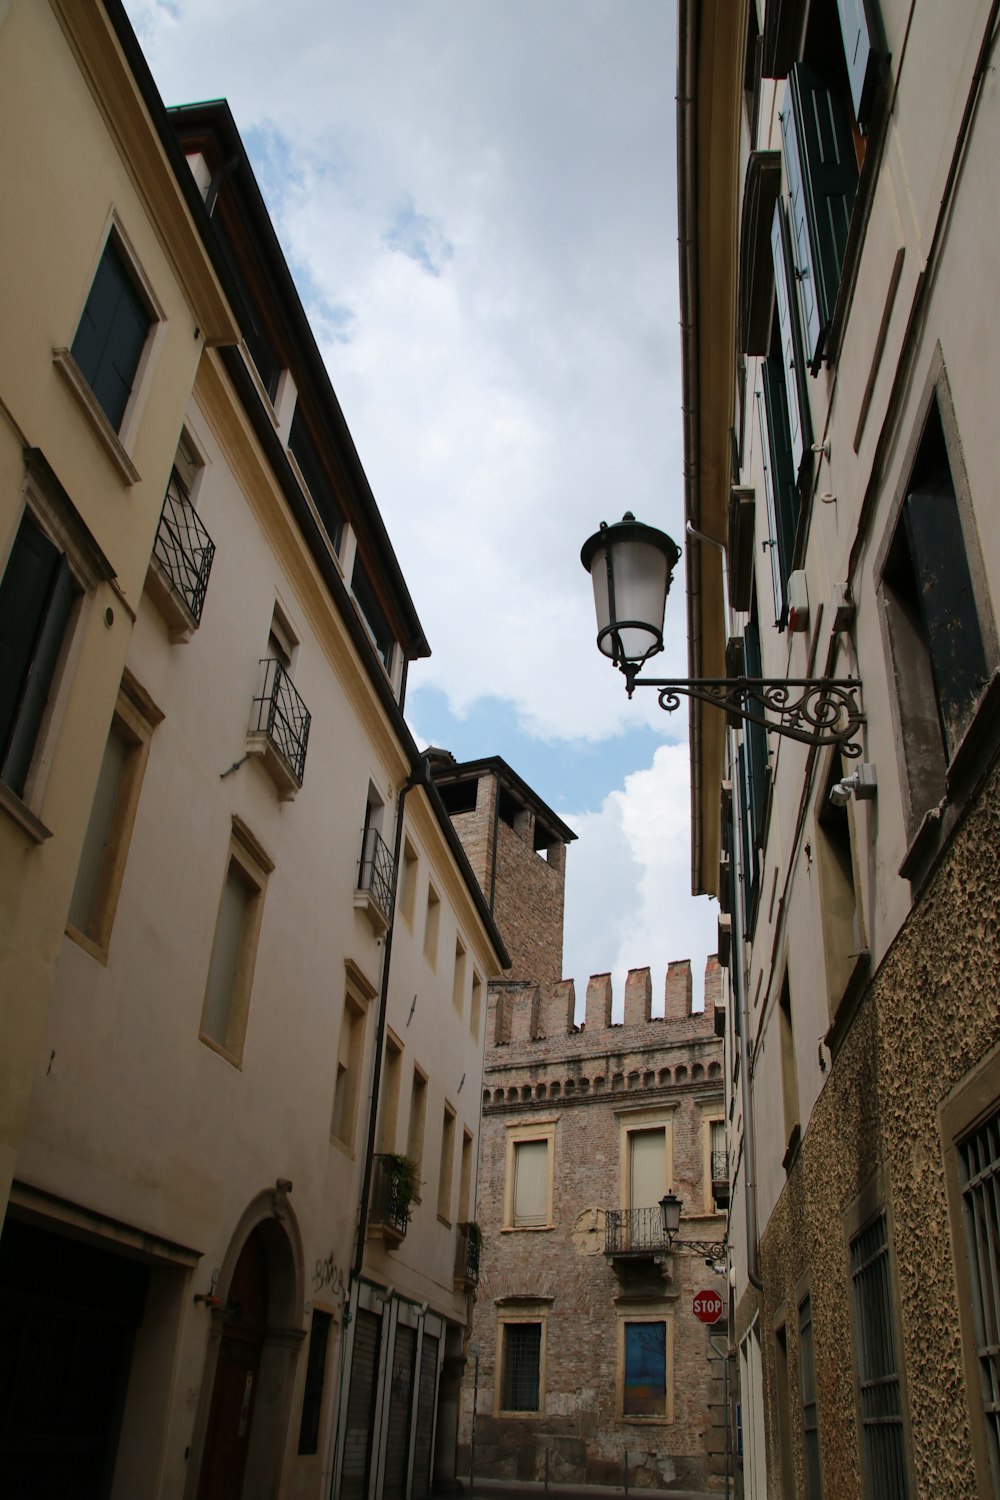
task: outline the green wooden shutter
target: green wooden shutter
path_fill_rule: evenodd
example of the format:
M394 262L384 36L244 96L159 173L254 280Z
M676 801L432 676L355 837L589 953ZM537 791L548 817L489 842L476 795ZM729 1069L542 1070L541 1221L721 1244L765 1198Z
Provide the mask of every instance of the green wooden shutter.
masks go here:
M807 363L813 375L819 370L840 281L857 184L858 172L850 123L843 100L813 70L797 63L790 74L780 115L788 186L792 252Z
M874 32L866 12L865 0L836 0L843 41L854 114L863 131L870 121L877 82L880 56L873 43Z
M120 427L150 324L150 319L127 273L124 262L113 241L109 238L72 345L72 354L104 412L115 429Z
M988 670L957 503L953 494L915 492L908 495L904 508L904 523L917 583L920 611L924 626L934 684L949 761L958 746L973 707L986 685Z
M775 203L771 231L771 252L774 271L775 301L778 320L788 413L789 437L795 477L799 477L806 448L811 436L811 427L803 377L803 358L795 308L790 289L791 250L787 220L781 201Z
M787 582L791 567L800 508L800 499L795 480L795 469L788 420L788 406L782 359L772 356L761 364L762 388L759 405L764 461L765 497L767 509L776 623L780 631L784 629L787 619Z
M22 521L0 591L0 776L18 794L22 793L73 601L72 579L66 559L26 515Z

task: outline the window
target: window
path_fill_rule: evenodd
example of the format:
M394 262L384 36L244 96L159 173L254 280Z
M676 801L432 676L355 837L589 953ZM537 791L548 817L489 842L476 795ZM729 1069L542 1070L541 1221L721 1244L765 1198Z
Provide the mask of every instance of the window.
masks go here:
M620 1416L631 1419L646 1418L665 1420L671 1415L668 1408L668 1325L665 1318L619 1319L621 1346Z
M908 1493L905 1461L906 1439L904 1431L900 1382L896 1359L893 1306L890 1284L887 1227L884 1213L880 1213L850 1242L850 1269L854 1315L855 1355L860 1402L865 1500L905 1500Z
M450 1225L452 1221L451 1211L454 1171L456 1120L455 1110L447 1103L444 1108L440 1157L437 1214L439 1218Z
M463 1132L460 1171L458 1223L469 1222L472 1203L472 1173L474 1154L474 1137L467 1129L463 1128Z
M822 1500L821 1464L817 1409L815 1359L811 1305L811 1299L808 1295L800 1303L798 1313L799 1369L806 1491L806 1500Z
M788 1362L787 1333L785 1324L781 1323L775 1330L775 1364L777 1419L779 1450L780 1491L784 1495L795 1494Z
M483 984L479 975L473 969L472 982L472 990L470 1012L470 1033L474 1040L479 1040L482 1012Z
M382 835L386 804L374 784L369 782L367 795L355 900L355 906L365 911L376 936L381 936L390 923L394 882L393 856Z
M0 777L20 797L24 789L74 603L76 591L68 559L49 538L29 513L23 515L0 587Z
M103 412L116 432L120 431L152 320L144 298L139 291L116 235L112 233L108 239L71 348L72 356Z
M744 934L749 937L754 930L760 890L761 858L767 814L769 783L768 735L762 725L749 721L743 727L737 758L736 792L738 801L740 845L739 878L742 897ZM744 628L741 651L737 650L733 674L756 678L763 676L755 590L750 616ZM760 711L759 701L751 699L749 705Z
M544 1345L545 1317L519 1317L502 1315L499 1330L500 1370L499 1411L511 1413L543 1412L544 1408Z
M331 1313L318 1309L313 1310L297 1453L304 1456L317 1454L322 1415L322 1401L330 1328L333 1320Z
M387 1030L386 1037L382 1079L380 1127L378 1152L392 1154L396 1151L399 1099L401 1082L403 1047L391 1031Z
M201 1039L237 1067L241 1066L267 877L275 866L243 821L234 815L229 857L216 925L200 1028Z
M331 1125L331 1137L349 1149L353 1149L355 1142L357 1107L360 1090L363 1061L368 996L357 995L349 986L346 992L341 1024Z
M452 999L453 1005L459 1016L463 1015L465 994L466 951L460 937L456 941L453 980L453 990Z
M436 967L440 911L440 899L434 887L428 884L425 918L423 947L426 959L432 967Z
M407 924L412 930L415 908L418 867L418 856L408 838L404 838L402 864L400 875L400 895L399 899L400 909Z
M248 737L248 752L261 756L264 767L274 782L281 800L291 800L302 785L312 716L292 682L292 673L299 642L282 607L276 601L269 630L266 656L259 661L260 672L258 692L253 699Z
M972 1446L981 1494L1000 1494L1000 1096L1000 1050L993 1048L942 1108L947 1188L952 1226L952 1243Z
M412 1080L406 1154L416 1164L418 1185L420 1181L420 1170L422 1166L427 1094L427 1076L419 1067L415 1065ZM419 1201L419 1186L413 1197Z
M723 1211L729 1200L728 1165L725 1122L723 1118L710 1118L705 1121L706 1140L705 1185L705 1207L708 1212Z
M358 556L355 561L352 578L352 591L362 620L371 638L377 653L387 673L392 672L394 642L390 626L378 599L370 575Z
M182 433L164 500L146 582L147 592L168 625L171 642L186 642L199 626L216 548L194 505L193 500L203 468L187 435Z
M339 553L343 534L344 516L333 486L323 465L319 453L306 424L301 408L297 404L291 425L288 445L334 551Z
M901 732L897 737L908 795L911 835L925 813L945 796L949 772L997 661L989 609L978 599L975 578L980 563L975 524L963 494L958 493L942 416L942 399L952 424L947 394L942 388L931 402L897 521L886 552L881 579L884 624L895 677L896 703Z
M104 753L84 841L68 915L70 934L100 958L106 958L153 730L164 717L130 673L126 672Z
M793 554L800 510L800 498L796 483L797 466L794 460L788 414L787 387L781 361L772 355L760 363L761 387L757 395L768 534L763 543L770 556L776 626L781 631L787 625L788 607L787 586L793 563Z
M511 1229L531 1229L548 1228L552 1223L553 1160L555 1120L508 1127L507 1136L505 1202L504 1226Z
M830 791L846 775L842 758L836 753L831 756L828 775L821 784L820 800L817 806L817 855L821 925L824 945L830 1018L834 1018L866 948L853 840L854 804L838 805L830 801Z
M786 972L782 985L778 1005L778 1019L784 1125L787 1148L784 1163L788 1171L798 1143L800 1122L795 1045L789 980Z

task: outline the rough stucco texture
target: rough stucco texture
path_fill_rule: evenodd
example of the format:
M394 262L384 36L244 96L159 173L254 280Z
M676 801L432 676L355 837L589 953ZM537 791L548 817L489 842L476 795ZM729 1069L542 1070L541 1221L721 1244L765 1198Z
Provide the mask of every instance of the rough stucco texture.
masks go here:
M850 1211L861 1190L879 1179L888 1214L897 1293L897 1344L910 1414L906 1436L917 1495L927 1500L976 1495L939 1111L943 1102L1000 1039L1000 771L997 767L874 978L813 1112L788 1184L760 1240L764 1288L761 1320L768 1433L769 1494L780 1494L774 1327L786 1321L792 1412L798 1413L797 1306L807 1289L812 1298L824 1493L848 1500L862 1493L849 1282ZM798 1494L805 1494L800 1440L791 1444ZM738 1327L746 1328L758 1298L750 1291L739 1310Z

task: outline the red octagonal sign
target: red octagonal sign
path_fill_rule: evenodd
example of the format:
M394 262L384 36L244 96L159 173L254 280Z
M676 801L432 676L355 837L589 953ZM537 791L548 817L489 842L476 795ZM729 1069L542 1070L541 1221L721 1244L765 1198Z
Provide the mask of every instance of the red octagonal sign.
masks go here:
M719 1321L723 1313L723 1302L721 1297L715 1290L701 1290L693 1299L693 1313L703 1324L712 1325Z

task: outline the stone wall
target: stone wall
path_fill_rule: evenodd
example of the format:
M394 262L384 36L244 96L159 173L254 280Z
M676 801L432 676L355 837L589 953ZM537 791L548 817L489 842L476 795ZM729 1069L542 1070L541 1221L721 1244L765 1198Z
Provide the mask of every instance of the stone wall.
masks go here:
M778 1432L774 1326L787 1322L789 1387L798 1390L797 1304L806 1288L811 1294L818 1383L818 1411L825 1491L841 1500L860 1500L862 1489L848 1265L849 1212L860 1192L880 1176L889 1217L898 1311L897 1343L911 1414L906 1440L912 1456L913 1493L926 1499L977 1494L970 1444L968 1396L963 1363L953 1244L946 1194L940 1107L979 1063L1000 1045L1000 883L1000 767L996 769L872 982L848 1032L811 1118L786 1186L760 1242L764 1293L747 1292L737 1312L737 1337L742 1336L760 1306L769 1432ZM777 1495L778 1453L769 1451L770 1494ZM800 1493L804 1493L800 1443L792 1444ZM1000 1062L997 1058L995 1093L1000 1097Z
M653 1018L650 970L632 970L626 982L623 1023L611 1024L611 976L593 976L588 985L585 1025L574 1026L574 984L505 981L490 986L477 1213L484 1237L481 1280L476 1295L473 1336L480 1350L477 1414L477 1475L573 1483L623 1484L627 1457L629 1485L703 1487L722 1475L721 1367L691 1309L695 1292L708 1285L726 1297L726 1283L698 1257L675 1252L613 1261L605 1252L606 1213L623 1205L621 1171L623 1130L642 1113L671 1122L673 1187L685 1202L680 1238L722 1241L726 1216L713 1210L705 1179L708 1120L723 1117L722 1044L714 1032L714 1005L719 996L719 970L713 958L706 973L706 1014L692 1013L690 963L671 964L665 988L666 1016ZM630 1304L664 1319L672 1336L672 1420L622 1418L619 1411L619 1324ZM528 1304L545 1310L545 1410L518 1416L497 1413L497 1330L500 1317ZM508 1128L539 1122L553 1129L552 1225L543 1229L509 1229L504 1223ZM471 1365L464 1390L459 1469L468 1473L473 1390Z

